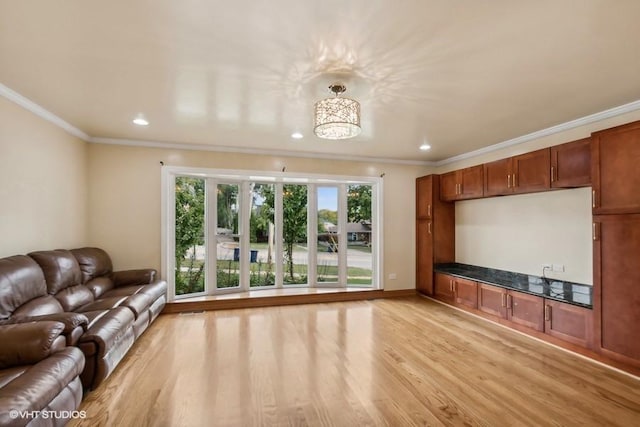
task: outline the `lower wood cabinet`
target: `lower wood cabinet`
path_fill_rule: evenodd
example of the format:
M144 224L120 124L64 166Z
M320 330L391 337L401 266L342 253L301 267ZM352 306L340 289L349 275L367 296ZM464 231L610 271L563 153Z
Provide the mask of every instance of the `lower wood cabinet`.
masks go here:
M582 347L591 349L593 345L593 310L525 293L520 292L440 273L435 273L435 298L450 304L498 319L501 324L522 326Z
M544 299L540 297L485 284L480 284L478 291L478 309L482 312L511 321L511 322L539 331L544 331Z
M465 308L477 309L478 305L478 284L474 281L444 274L436 273L435 277L435 289L434 293L436 298L448 303Z
M571 343L579 345L586 348L592 348L593 336L593 310L556 301L546 300L544 309L545 325L544 329L546 334L550 335Z

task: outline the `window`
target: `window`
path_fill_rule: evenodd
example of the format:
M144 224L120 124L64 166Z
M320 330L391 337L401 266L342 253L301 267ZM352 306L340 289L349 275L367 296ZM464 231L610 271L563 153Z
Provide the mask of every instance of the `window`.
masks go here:
M355 286L379 288L380 271L380 212L381 180L377 178L318 176L301 176L290 174L270 174L172 167L164 167L163 172L163 273L169 283L170 298L283 287L318 286L344 287Z

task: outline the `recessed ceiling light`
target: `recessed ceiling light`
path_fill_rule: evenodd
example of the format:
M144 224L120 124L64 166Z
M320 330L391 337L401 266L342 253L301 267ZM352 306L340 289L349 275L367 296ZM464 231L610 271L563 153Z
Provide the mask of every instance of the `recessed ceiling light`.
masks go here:
M303 138L303 134L299 132L295 132L291 134L291 138L296 139L301 139Z
M149 125L149 121L144 118L145 117L139 116L132 120L132 122L135 124L141 126L145 126Z
M423 151L427 151L431 149L431 146L425 143L424 143L418 148Z

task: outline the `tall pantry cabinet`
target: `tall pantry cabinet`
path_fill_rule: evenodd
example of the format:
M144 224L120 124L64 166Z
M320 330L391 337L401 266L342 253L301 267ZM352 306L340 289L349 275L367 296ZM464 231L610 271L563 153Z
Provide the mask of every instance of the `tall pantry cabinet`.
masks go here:
M604 355L640 367L640 121L592 134L592 187L594 278L595 347Z
M427 295L433 295L434 289L434 263L454 262L455 256L455 207L453 202L444 202L440 200L440 178L437 174L416 178L416 286L418 291Z

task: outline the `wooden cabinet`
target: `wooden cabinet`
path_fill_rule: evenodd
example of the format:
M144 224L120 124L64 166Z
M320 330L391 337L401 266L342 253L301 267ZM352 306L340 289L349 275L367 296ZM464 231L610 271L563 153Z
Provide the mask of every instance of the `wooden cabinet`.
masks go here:
M640 213L640 122L636 122L592 134L592 169L593 203L593 214L619 214Z
M480 284L478 290L478 309L482 312L501 318L506 319L514 323L539 331L544 331L544 319L543 314L544 300L540 297L485 284Z
M512 291L507 291L507 319L514 323L539 331L544 331L544 318L543 314L544 308L544 299L538 296Z
M478 305L478 284L474 281L440 273L436 273L435 284L435 289L434 296L444 302L447 302L463 308L477 309Z
M435 263L453 262L455 257L455 208L453 204L440 201L440 180L437 174L416 179L416 289L420 292L432 296L434 292L434 280L433 267Z
M543 191L550 189L550 149L546 148L521 155L484 164L483 166L484 186L484 197L519 193L525 193Z
M607 356L640 367L640 213L630 215L606 215L594 216L594 236L594 312L595 334L594 347Z
M432 219L433 203L433 179L429 176L425 177L419 178L416 181L416 219Z
M473 309L477 309L478 305L478 286L477 282L460 278L453 278L454 294L454 304L461 307L467 307Z
M444 302L450 303L454 303L454 298L453 277L445 274L436 273L435 276L434 293L434 297Z
M550 156L551 169L550 174L552 188L569 188L587 186L591 186L591 138L583 139L551 147Z
M483 169L482 165L472 167L458 170L441 175L440 194L441 199L445 201L463 200L483 197Z
M545 322L544 329L545 333L568 342L587 348L592 348L593 324L593 310L552 300L545 300L544 315Z

